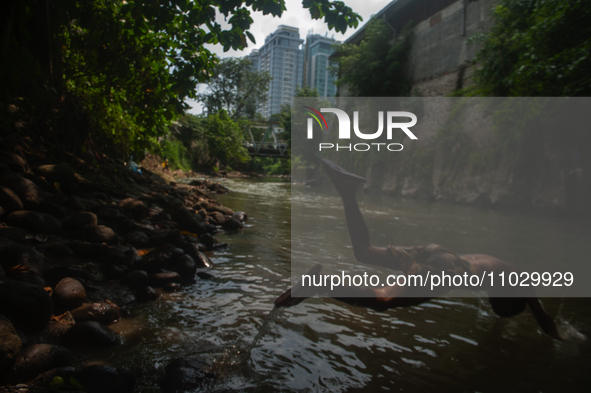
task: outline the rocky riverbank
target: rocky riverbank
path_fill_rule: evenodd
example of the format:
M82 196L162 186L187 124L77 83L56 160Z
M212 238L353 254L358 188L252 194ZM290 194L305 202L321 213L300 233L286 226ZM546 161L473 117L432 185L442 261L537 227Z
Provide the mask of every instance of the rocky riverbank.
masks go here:
M108 326L126 315L125 310L137 302L148 302L157 298L162 291L177 291L211 276L205 271L213 264L207 254L227 244L217 242L214 236L218 230L231 231L241 230L247 215L222 206L213 198L214 194L229 192L223 185L208 180L179 185L165 174L143 168L142 176L127 169L121 163L95 152L84 157L51 153L41 147L32 148L23 142L0 150L0 387L0 391L34 391L77 390L89 392L134 392L136 380L132 370L101 364L76 364L71 350L81 348L89 352L99 348L112 347L115 352L122 339ZM183 381L193 385L210 376L202 366L195 367L191 360L172 360L161 384L165 392L184 388ZM55 157L67 157L56 165Z

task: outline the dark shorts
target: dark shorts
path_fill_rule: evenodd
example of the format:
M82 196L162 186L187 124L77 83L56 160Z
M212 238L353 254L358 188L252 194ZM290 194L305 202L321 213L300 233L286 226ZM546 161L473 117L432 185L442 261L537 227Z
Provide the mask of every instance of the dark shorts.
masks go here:
M456 275L464 275L465 272L470 275L475 274L475 271L470 263L459 256L438 245L430 244L430 245L415 247L402 247L388 246L393 257L400 263L401 269L405 275L419 275L427 278L427 274L440 276L444 273L451 276ZM441 286L440 290L447 290ZM437 295L440 293L435 293L432 295Z

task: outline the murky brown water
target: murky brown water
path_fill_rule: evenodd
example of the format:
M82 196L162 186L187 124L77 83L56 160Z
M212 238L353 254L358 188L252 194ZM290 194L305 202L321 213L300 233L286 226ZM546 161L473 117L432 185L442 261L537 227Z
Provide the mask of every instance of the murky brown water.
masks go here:
M576 338L569 342L557 342L543 335L529 311L510 319L501 319L493 315L488 303L478 298L443 298L411 308L378 312L349 306L330 299L311 299L279 313L267 323L266 332L254 348L250 345L273 306L273 300L290 286L290 202L303 203L313 194L320 199L323 213L317 222L330 228L327 236L343 241L329 249L310 249L311 255L322 254L322 258L340 258L354 265L340 202L329 190L296 188L291 196L290 183L232 179L225 183L233 191L219 200L226 205L248 213L251 227L236 234L221 234L217 238L230 244L229 249L210 255L217 266L208 271L216 277L210 281L201 280L183 292L169 295L155 302L131 307L131 316L111 327L125 334L125 345L116 352L106 351L98 356L94 354L88 360L99 358L114 365L132 367L141 381L140 392L157 392L156 383L168 361L176 357L196 357L211 364L220 376L205 390L223 391L274 392L280 391L341 392L390 390L411 392L582 391L591 387L591 340L576 339L581 333L591 337L591 299L544 299L544 305L551 315L557 316L561 330ZM553 242L551 249L562 258L584 258L591 232L589 225L559 219L381 197L364 197L361 205L376 244L413 245L439 243L459 253L477 252L488 253L507 260L520 260L531 263L548 257L539 254L531 239Z

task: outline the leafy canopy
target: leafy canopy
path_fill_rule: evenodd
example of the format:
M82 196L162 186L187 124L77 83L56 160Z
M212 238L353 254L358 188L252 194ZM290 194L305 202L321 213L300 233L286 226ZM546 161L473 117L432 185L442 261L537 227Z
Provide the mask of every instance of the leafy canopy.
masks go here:
M253 22L251 12L280 16L286 9L284 0L126 0L61 1L58 7L51 2L32 0L10 0L0 8L6 16L2 20L3 37L0 42L2 55L16 61L33 57L39 66L34 66L27 62L28 71L18 75L22 82L36 77L38 86L47 86L47 91L55 91L59 95L71 93L80 99L90 114L94 125L92 137L97 144L126 155L131 148L139 149L156 142L157 138L166 133L167 127L185 108L184 99L196 97L196 88L199 83L207 82L214 73L217 59L205 45L210 44L222 45L224 51L247 47L247 40L254 42L254 38L248 30ZM361 17L340 1L318 0L303 0L303 6L308 9L314 19L323 19L331 29L344 33L348 27L356 27ZM0 66L0 88L7 86L13 89L6 94L12 99L23 94L19 86L9 82L18 69ZM223 26L215 20L220 14L228 24ZM32 53L29 57L20 54L24 52ZM91 137L88 133L83 138Z
M412 32L409 24L392 42L392 33L389 27L380 19L369 21L365 37L359 44L347 44L337 45L334 57L337 66L332 69L339 77L336 83L339 87L346 86L349 90L348 96L369 97L398 96L409 96L411 84L405 68L411 45Z

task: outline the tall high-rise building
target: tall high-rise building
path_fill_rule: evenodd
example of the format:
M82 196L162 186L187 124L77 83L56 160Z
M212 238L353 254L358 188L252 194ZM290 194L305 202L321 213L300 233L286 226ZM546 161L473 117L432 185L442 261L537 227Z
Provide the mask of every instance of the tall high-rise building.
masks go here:
M253 51L248 57L251 61L255 70L262 71L268 71L272 78L270 85L267 102L260 103L260 113L265 117L281 112L281 105L286 104L290 104L295 94L296 87L302 87L303 71L303 51L301 47L304 42L300 37L298 28L282 25L281 24L275 32L266 37L264 46L257 51Z
M317 89L319 96L323 98L336 96L337 88L335 84L336 78L329 70L329 57L334 51L331 46L337 42L333 39L317 34L309 34L306 39L304 67L305 73L303 82L303 86Z

